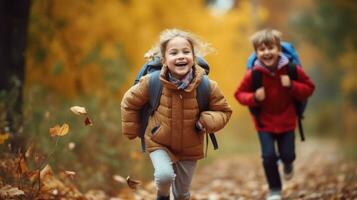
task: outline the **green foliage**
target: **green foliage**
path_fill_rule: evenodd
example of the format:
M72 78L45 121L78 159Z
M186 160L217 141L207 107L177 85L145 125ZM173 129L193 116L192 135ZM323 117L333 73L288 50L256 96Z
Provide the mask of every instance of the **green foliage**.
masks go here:
M336 59L339 55L348 50L346 44L352 44L355 50L357 50L357 38L355 37L357 34L357 18L356 14L357 10L357 2L353 1L322 0L315 0L315 9L306 13L302 19L297 24L300 29L310 41L318 46L327 56L326 58L332 61Z
M314 110L312 117L316 128L316 132L322 135L329 133L335 135L342 135L345 137L339 137L347 141L352 140L356 126L352 119L356 119L357 113L356 105L357 83L356 79L357 71L355 66L357 51L357 2L345 0L315 0L313 9L304 13L300 19L294 22L297 27L296 31L304 33L303 37L316 46L316 50L320 53L321 58L315 58L312 77L316 84L316 91L312 99L310 108Z

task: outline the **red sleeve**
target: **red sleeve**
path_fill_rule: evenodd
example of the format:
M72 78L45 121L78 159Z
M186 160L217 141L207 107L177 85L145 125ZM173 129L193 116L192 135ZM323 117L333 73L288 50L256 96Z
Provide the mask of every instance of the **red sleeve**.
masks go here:
M245 75L237 89L235 93L235 97L238 101L240 103L243 105L248 106L256 106L257 104L256 100L254 98L254 91L251 90L252 80L252 72L250 69Z
M306 99L310 96L311 96L315 88L315 86L313 82L311 80L305 73L302 69L301 67L297 67L297 74L298 80L292 80L292 85L291 92L294 97L301 101Z

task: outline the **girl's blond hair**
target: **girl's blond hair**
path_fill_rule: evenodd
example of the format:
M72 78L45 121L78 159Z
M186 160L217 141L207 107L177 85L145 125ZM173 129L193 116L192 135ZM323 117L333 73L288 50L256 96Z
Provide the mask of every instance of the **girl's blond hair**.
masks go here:
M160 33L159 41L147 52L145 53L144 58L150 60L156 58L154 57L158 57L161 59L164 57L166 49L167 43L172 39L176 37L181 37L187 40L191 45L193 52L194 56L202 56L202 57L214 51L214 50L209 43L204 42L199 38L195 35L189 32L177 29L166 29Z
M253 34L250 38L250 40L255 50L257 49L259 45L263 44L267 45L271 45L276 44L280 49L281 47L280 43L281 43L282 34L281 32L274 29L263 29Z

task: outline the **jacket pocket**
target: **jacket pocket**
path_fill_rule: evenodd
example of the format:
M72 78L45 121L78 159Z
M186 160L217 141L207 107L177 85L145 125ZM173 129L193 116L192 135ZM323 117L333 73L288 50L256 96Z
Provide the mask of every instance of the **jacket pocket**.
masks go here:
M164 125L158 124L160 125L154 126L151 130L151 140L159 144L167 146L170 146L171 138L169 133L167 129Z
M157 132L161 125L160 124L155 126L151 129L151 132L152 136L156 135Z

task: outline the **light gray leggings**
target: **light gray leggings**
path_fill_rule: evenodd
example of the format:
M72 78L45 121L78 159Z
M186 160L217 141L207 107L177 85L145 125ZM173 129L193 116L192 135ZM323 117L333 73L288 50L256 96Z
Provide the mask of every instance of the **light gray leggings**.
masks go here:
M175 200L190 200L190 191L189 191L193 175L195 170L197 160L178 161L174 164L166 151L160 149L150 153L150 157L153 164L154 170L154 178L155 182L158 192L158 196L169 196L170 192L170 187L172 184L172 192Z

